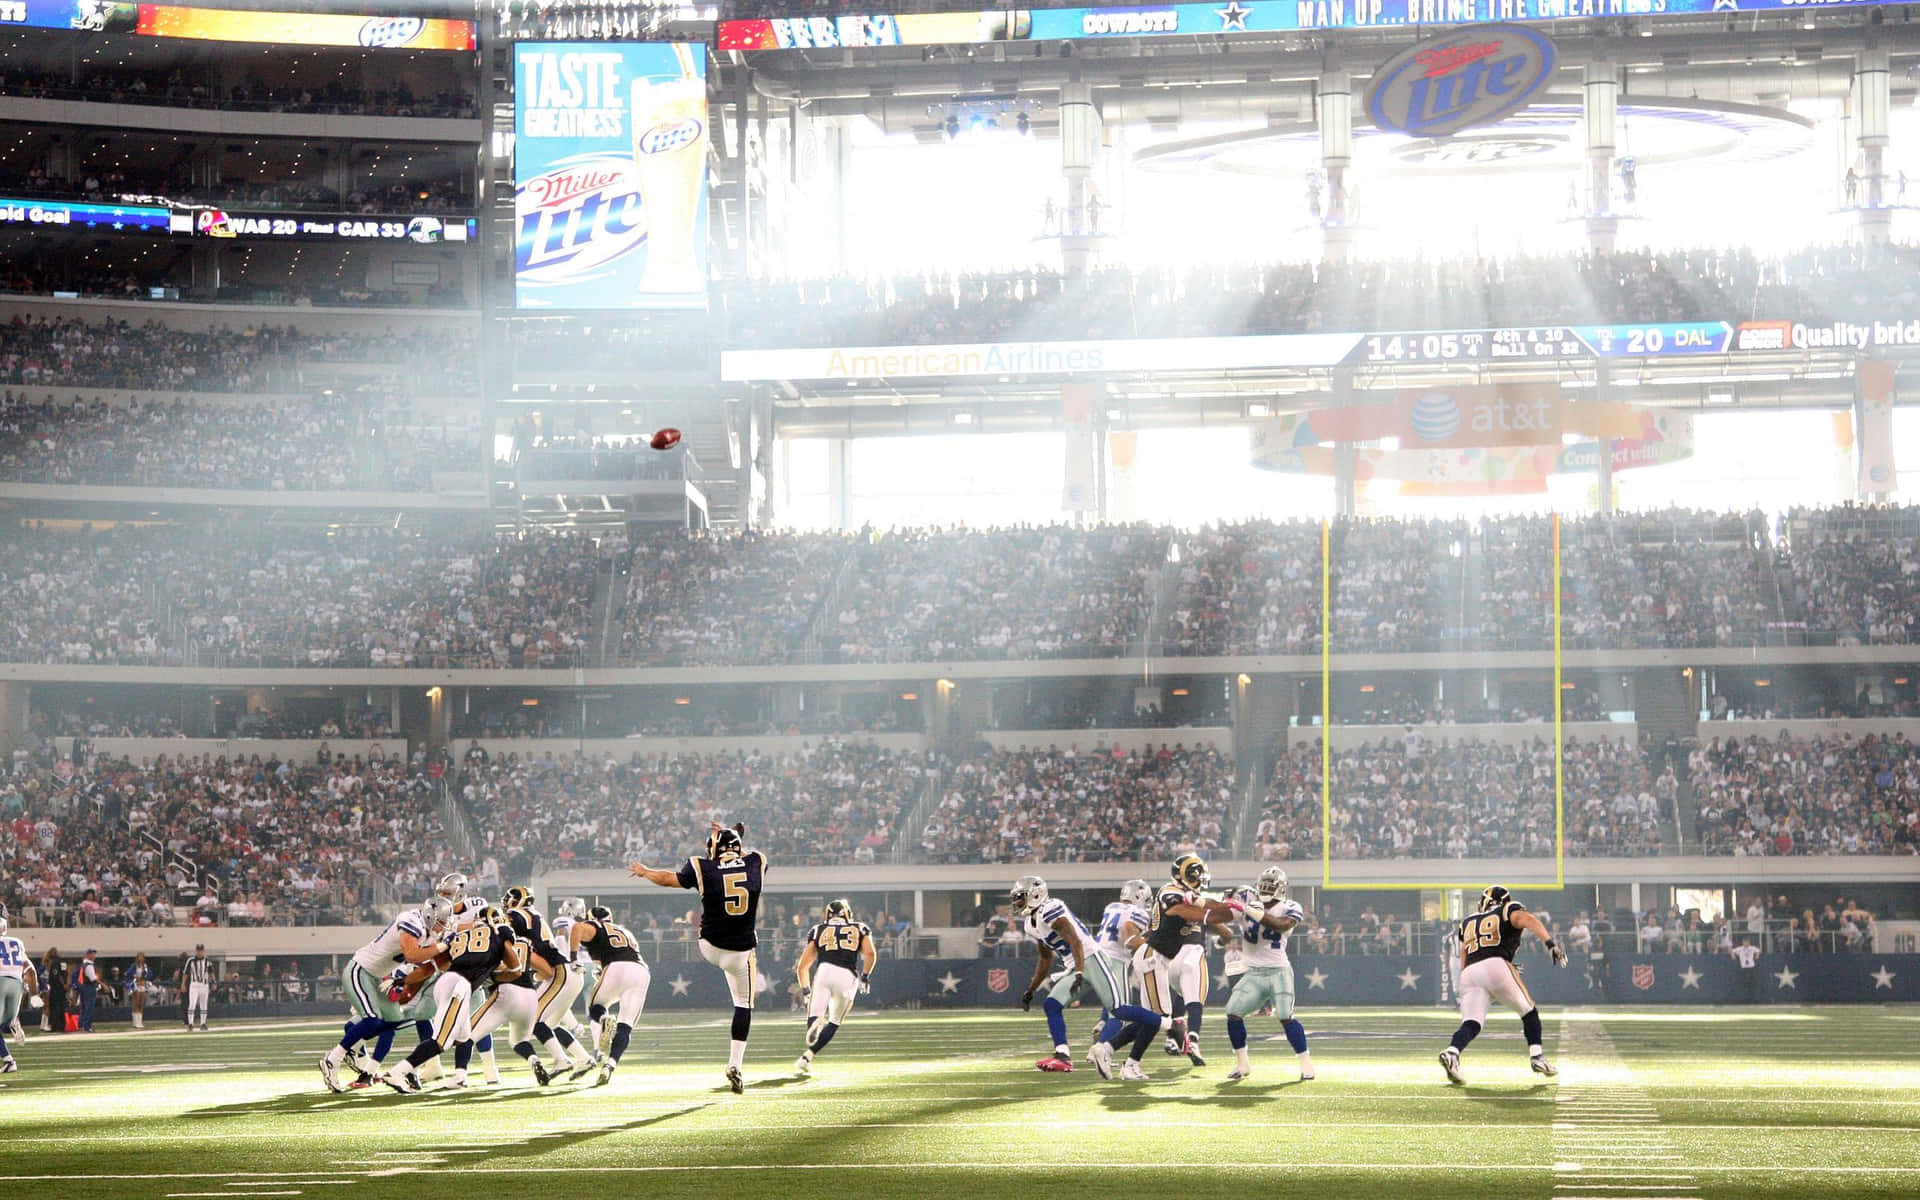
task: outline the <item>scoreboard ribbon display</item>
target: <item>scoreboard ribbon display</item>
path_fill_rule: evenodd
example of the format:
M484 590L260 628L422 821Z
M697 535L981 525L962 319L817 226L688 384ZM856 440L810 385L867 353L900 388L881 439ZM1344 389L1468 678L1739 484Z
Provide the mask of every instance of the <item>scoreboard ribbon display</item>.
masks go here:
M476 46L476 27L473 21L415 17L398 14L362 15L278 12L119 2L115 0L0 0L0 27L11 26L118 33L212 41L383 49L472 51Z
M1490 23L1530 23L1671 15L1805 11L1809 0L1227 0L1223 2L1049 9L1002 8L939 14L891 14L880 12L829 17L801 16L718 21L716 35L720 50L764 51L821 48L990 43L1008 41L1045 41L1463 25ZM1817 0L1822 11L1845 7L1874 8L1891 0Z
M1532 359L1669 357L1725 354L1734 344L1734 328L1727 322L1662 323L1521 327L1472 331L1401 332L1366 335L1345 362L1351 365L1390 365L1400 363L1494 362Z

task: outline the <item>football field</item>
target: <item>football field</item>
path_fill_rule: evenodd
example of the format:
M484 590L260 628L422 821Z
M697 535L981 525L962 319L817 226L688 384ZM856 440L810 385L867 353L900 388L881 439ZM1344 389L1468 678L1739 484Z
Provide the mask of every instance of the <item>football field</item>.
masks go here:
M89 1198L504 1195L520 1197L686 1196L695 1185L777 1197L1200 1197L1268 1194L1408 1200L1430 1197L1575 1198L1920 1196L1920 1009L1783 1007L1732 1012L1630 1009L1547 1012L1548 1051L1563 1072L1552 1082L1529 1074L1516 1019L1502 1013L1467 1054L1468 1087L1447 1087L1434 1060L1456 1018L1436 1008L1307 1011L1318 1078L1304 1084L1271 1022L1258 1023L1253 1079L1226 1085L1232 1059L1219 1013L1208 1013L1205 1069L1150 1051L1147 1084L1104 1083L1090 1066L1046 1076L1031 1065L1046 1049L1042 1018L1014 1012L857 1013L804 1081L790 1074L803 1024L787 1014L759 1014L742 1097L724 1089L727 1018L711 1015L647 1018L611 1087L540 1089L510 1054L502 1087L400 1096L383 1087L338 1096L325 1091L313 1065L332 1035L316 1023L38 1038L15 1048L22 1072L0 1077L0 1196ZM1073 1014L1076 1053L1084 1048L1090 1017Z

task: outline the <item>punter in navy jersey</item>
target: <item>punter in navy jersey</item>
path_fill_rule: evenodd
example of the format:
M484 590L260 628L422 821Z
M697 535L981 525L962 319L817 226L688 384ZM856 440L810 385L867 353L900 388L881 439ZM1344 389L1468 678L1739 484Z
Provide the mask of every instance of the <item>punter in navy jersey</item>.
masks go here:
M734 1008L727 1082L735 1093L745 1090L741 1071L750 1024L755 984L756 923L761 887L769 863L763 852L743 849L744 826L723 827L715 823L709 835L706 856L689 858L676 872L631 863L630 874L663 887L697 890L701 897L700 951L703 957L726 974Z

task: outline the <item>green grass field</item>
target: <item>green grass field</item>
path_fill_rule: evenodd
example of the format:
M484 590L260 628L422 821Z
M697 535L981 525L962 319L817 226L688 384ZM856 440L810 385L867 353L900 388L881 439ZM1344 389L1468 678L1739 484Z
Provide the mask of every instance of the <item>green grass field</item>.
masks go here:
M1456 1018L1434 1009L1305 1012L1320 1078L1298 1083L1292 1054L1267 1024L1251 1081L1223 1084L1231 1059L1219 1013L1209 1013L1206 1069L1150 1051L1148 1084L1103 1083L1090 1067L1053 1077L1032 1069L1046 1042L1041 1017L1011 1012L857 1014L803 1082L789 1074L802 1029L798 1018L764 1012L756 1024L744 1097L724 1091L725 1017L648 1017L611 1087L538 1089L515 1058L501 1087L403 1097L384 1088L338 1096L325 1092L313 1066L330 1033L316 1024L36 1038L15 1050L24 1070L0 1079L0 1195L53 1197L430 1196L457 1189L517 1196L685 1195L696 1181L765 1196L1057 1197L1129 1194L1244 1198L1283 1187L1308 1196L1606 1198L1920 1196L1920 1010L1859 1007L1749 1011L1579 1010L1548 1014L1549 1050L1563 1070L1555 1082L1528 1073L1515 1018L1501 1014L1468 1054L1469 1087L1446 1087L1433 1058ZM1077 1047L1089 1022L1075 1014Z

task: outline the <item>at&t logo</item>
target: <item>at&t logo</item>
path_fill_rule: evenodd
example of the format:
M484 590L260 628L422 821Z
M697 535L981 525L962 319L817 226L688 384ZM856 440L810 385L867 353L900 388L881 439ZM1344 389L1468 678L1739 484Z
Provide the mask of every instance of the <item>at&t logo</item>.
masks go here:
M1471 26L1415 45L1382 65L1374 74L1366 98L1367 113L1380 129L1421 137L1444 137L1470 126L1494 122L1525 107L1552 78L1557 58L1553 41L1527 27L1510 25Z
M516 192L516 276L522 284L575 282L598 277L601 268L639 247L645 240L645 222L640 192L634 181L631 158L616 152L576 155L558 161L546 171L521 183Z

